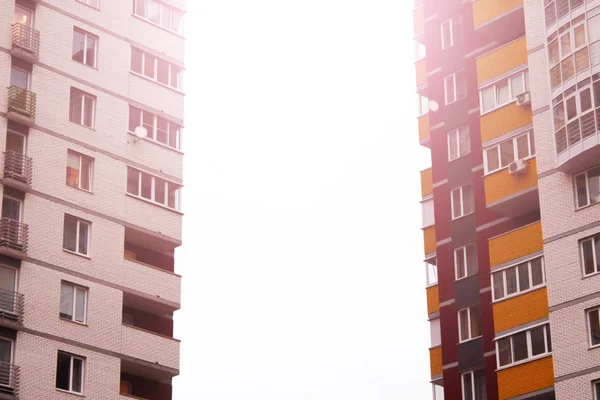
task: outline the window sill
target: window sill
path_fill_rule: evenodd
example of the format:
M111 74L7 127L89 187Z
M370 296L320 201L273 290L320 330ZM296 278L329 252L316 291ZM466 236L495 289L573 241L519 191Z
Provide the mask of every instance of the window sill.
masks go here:
M66 184L67 187L78 190L79 191L93 195L94 193L90 190L83 189L76 186L72 186L68 184Z
M99 71L99 68L96 66L91 66L85 63L72 59L72 61L80 65L87 67L96 71ZM90 7L92 6L87 6Z
M590 346L588 350L596 350L600 349L600 342L599 344L593 345Z
M531 362L539 360L547 357L551 357L553 353L545 353L541 355L540 355L524 360L497 368L495 372L511 368Z
M455 278L455 279L454 283L455 282L461 281L478 275L478 272L476 273L459 278Z
M138 196L128 193L125 194L130 197L144 202L157 207L162 208L168 211L170 211L183 216L184 215L181 211L174 209L168 207L144 198L139 196Z
M451 221L455 221L468 216L474 214L474 211L457 217L452 217Z
M582 211L595 206L600 205L600 202L596 202L596 203L586 205L578 208L576 206L575 212L577 212Z
M466 99L468 97L466 96L464 97L455 99L454 101L447 103L445 101L445 106L449 106L456 103Z
M78 393L62 389L58 388L54 388L56 389L56 391L67 394L75 396L82 398L86 398L85 397L82 393Z
M149 78L144 75L139 73L132 70L130 70L130 74L141 78L145 80L153 83L157 85L172 91L178 94L185 96L185 93L179 89L170 86L162 83L156 80Z
M484 172L483 176L484 178L488 176L493 175L504 170L508 169L508 165L505 165L507 166L491 171L487 172ZM526 162L536 158L536 155L531 155L531 156L524 158L523 161ZM523 133L515 135L518 136L522 134ZM512 140L512 138L508 139L505 140ZM516 158L513 162L517 160ZM484 171L485 171L485 167L484 166ZM484 151L487 149L483 149ZM513 138L515 137L514 135ZM496 146L491 146L494 147Z
M457 345L460 345L471 342L475 340L479 339L483 337L483 335L481 335L479 336L462 341L459 341Z
M69 119L69 122L80 127L86 128L87 129L93 132L96 132L96 129L94 127L90 127L85 125L79 124L81 123L74 122Z
M515 97L513 100L509 101L509 102L492 109L485 112L482 111L480 107L480 117L494 112L505 107L514 103L516 103L517 99ZM480 90L481 92L481 89Z
M546 283L542 284L544 285L539 285L531 288L527 290L519 292L514 294L508 295L500 299L494 300L492 300L492 304L495 304L510 300L518 297L535 291L541 289L546 288ZM493 292L493 286L492 288L492 294Z
M184 40L186 39L183 35L183 34L176 32L166 28L161 25L151 21L138 15L134 13L131 13L132 17L154 26L162 30L172 34ZM182 10L177 9L181 12Z
M585 275L584 273L584 276L582 278L582 279L586 279L595 277L600 275L600 271L595 271L597 272L594 272L590 274Z
M470 151L469 153L462 155L453 159L448 158L448 163L453 163L453 162L464 158L471 154Z
M141 139L138 140L143 140L161 147L179 154L184 155L184 153L180 150L166 145L160 142L151 139L145 138ZM132 137L137 138L137 137L133 132L129 131L127 133L132 136Z
M76 0L76 2L85 6L94 10L99 11L100 11L100 9L90 5L80 0Z
M74 324L79 326L88 327L90 326L86 323L79 322L69 319L62 317L59 316L59 318L62 322L63 321Z
M70 254L80 257L90 260L91 260L91 257L87 256L89 255L84 255L80 253L79 253L66 249L63 248L63 251Z

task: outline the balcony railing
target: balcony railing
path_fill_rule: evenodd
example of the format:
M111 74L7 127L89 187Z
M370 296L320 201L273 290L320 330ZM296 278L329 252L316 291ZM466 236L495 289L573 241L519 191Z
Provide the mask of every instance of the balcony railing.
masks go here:
M31 119L35 119L36 109L36 94L25 89L15 86L11 86L8 90L8 111L13 111Z
M12 398L18 398L19 394L20 372L19 367L13 364L8 363L0 361L0 394L4 394L9 395L14 397Z
M30 27L18 23L12 24L12 49L20 49L32 54L36 57L40 56L39 55L40 39L40 35L38 31Z
M11 179L30 185L32 180L32 159L23 154L18 153L14 151L5 151L4 176L5 179Z
M0 221L0 248L6 248L23 253L27 253L28 237L28 225L24 223L8 218L2 218Z
M0 319L12 321L22 325L23 322L24 298L23 294L3 289L0 289Z

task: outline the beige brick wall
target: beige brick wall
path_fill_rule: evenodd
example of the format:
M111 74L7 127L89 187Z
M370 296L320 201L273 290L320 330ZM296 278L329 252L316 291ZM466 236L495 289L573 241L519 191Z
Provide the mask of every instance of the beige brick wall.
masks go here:
M555 384L556 398L560 400L581 400L594 399L592 390L591 381L600 379L600 372L595 372L597 373L587 374L571 379L559 382Z

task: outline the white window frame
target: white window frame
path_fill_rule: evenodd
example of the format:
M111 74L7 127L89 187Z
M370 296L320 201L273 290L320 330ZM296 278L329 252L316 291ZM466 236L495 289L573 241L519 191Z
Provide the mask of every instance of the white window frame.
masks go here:
M439 383L432 382L432 396L433 400L444 400L444 389L443 385L437 384ZM439 397L437 396L438 392L436 388L437 387L441 388L441 396Z
M592 330L591 322L591 318L590 316L592 312L598 313L598 317L600 320L600 305L599 307L595 307L586 311L586 318L588 330L588 339L590 348L596 348L600 347L600 342L596 344L593 343Z
M98 56L99 38L98 36L77 27L74 27L73 32L74 36L76 31L84 36L84 42L83 61L78 61L73 59L74 54L71 59L74 61L93 68L97 68ZM88 37L92 37L95 41L93 66L87 63L87 53L86 48L87 50Z
M592 236L587 237L580 240L579 243L581 262L582 271L583 277L587 277L596 275L600 274L600 270L598 265L600 256L596 251L596 247L594 244L595 239L600 237L600 233ZM595 271L589 274L586 274L585 269L585 258L583 248L583 243L588 241L592 241L592 253Z
M70 121L77 124L91 129L95 129L95 113L97 97L95 96L83 91L73 87L71 89L70 96L69 107L71 103L71 97L78 92L81 96L81 114L79 117L79 121ZM85 116L86 112L85 101L86 97L92 100L91 113L91 126L85 125Z
M461 158L471 153L470 138L470 129L469 125L465 125L458 128L447 133L448 160L451 161ZM469 141L469 147L467 151L461 148L460 140L461 134L465 134ZM457 157L452 157L451 139L449 138L455 134L456 140L456 151Z
M424 35L420 35L420 36L414 39L415 55L415 62L421 61L421 60L425 59L427 54L426 50L426 46L424 42L425 37Z
M437 285L439 281L438 269L437 266L437 260L435 256L424 261L425 266L426 280L426 286L429 287ZM433 274L434 278L430 278Z
M557 35L547 46L549 71L551 71L558 66L560 71L560 82L558 86L552 88L552 90L556 89L565 82L563 74L562 65L565 60L570 59L571 57L574 71L574 75L566 79L569 80L577 77L578 74L590 68L591 64L590 53L591 53L588 28L588 19L585 18L585 14L582 14L576 22L571 21L571 26L566 30ZM578 71L575 58L575 54L587 47L588 49L588 65L584 70ZM581 26L583 26L584 32L584 43L577 47L575 40L575 30ZM556 42L557 46L558 56L559 58L557 63L552 63L550 57L549 48ZM562 42L562 38L568 35L571 49L567 54L563 55ZM591 15L590 19L594 17Z
M91 193L93 189L94 162L94 159L71 150L67 150L67 160L70 154L71 155L78 157L79 161L79 167L78 182L76 188ZM89 160L89 174L88 178L89 182L89 189L83 188L81 183L83 174L82 172L83 168L82 164L84 159ZM70 187L74 186L67 185L66 185ZM68 169L68 163L67 166Z
M146 172L130 166L127 166L128 170L131 169L138 172L138 195L128 192L127 191L127 195L149 202L156 205L164 207L171 210L180 211L180 202L182 185L169 180ZM156 187L155 187L157 177L165 182L165 199L166 203L161 203L155 200L156 194ZM142 191L142 179L143 173L151 177L151 199L147 199L141 195ZM177 186L177 190L175 192L175 208L173 208L168 206L168 184L173 184Z
M464 279L474 275L478 274L477 248L476 242L472 242L465 245L455 248L453 252L454 268L456 281ZM476 265L472 268L474 272L469 276L468 253L467 248L472 248L474 252ZM458 272L459 271L458 260L457 254L461 252L463 253L464 261L464 275L460 278Z
M70 282L66 281L61 281L61 294L62 292L62 286L69 286L73 288L72 308L72 313L71 318L61 316L59 310L59 319L65 320L85 325L87 322L87 313L88 297L88 293L89 289L83 286L74 284ZM84 291L83 298L83 305L84 303L83 312L83 321L79 321L75 319L76 317L77 293L77 289Z
M72 354L71 353L59 350L58 353L61 353L70 357L69 385L70 389L68 390L63 389L56 387L56 390L69 393L74 393L80 395L84 393L85 381L86 362L86 358ZM81 381L82 385L81 392L76 391L72 389L73 381L73 372L74 366L73 359L80 360L82 362L81 377ZM56 374L58 374L58 363L56 369Z
M463 23L463 19L461 14L457 14L441 23L441 44L442 50L452 47L459 43L459 38L455 38L455 28L462 29ZM448 46L443 45L445 44L444 27L447 23L448 27L448 31L450 33L449 44Z
M131 56L133 59L133 49L135 49L142 54L141 63L141 68L142 72L137 72L132 69L132 62L130 62L130 72L136 75L152 81L162 86L171 88L177 91L182 92L182 86L184 68L179 66L171 63L167 61L160 57L150 54L154 58L153 71L153 76L149 76L144 73L145 67L145 58L148 53L136 47L131 46L131 50L132 48ZM168 65L168 83L166 84L158 80L158 63L160 59ZM177 68L179 72L177 75L177 86L172 86L171 84L173 80L171 75L175 72L173 67Z
M520 262L516 264L512 264L502 268L491 270L491 281L492 301L496 302L519 296L526 293L531 292L546 286L545 266L544 257L542 256L536 256ZM518 266L527 263L528 271L528 276L530 287L525 290L520 290L520 283L518 275ZM533 281L532 266L531 262L536 260L540 258L542 271L542 283L534 286ZM507 283L506 272L511 269L516 269L516 277L517 291L511 294L507 294ZM500 298L496 298L495 285L496 274L502 273L503 289L504 296Z
M144 9L146 10L146 14L149 8L148 4L150 0L134 0L133 9L133 14L138 17L152 24L160 27L174 33L181 35L183 32L183 22L185 13L181 10L177 8L164 3L162 1L156 0L155 3L159 3L159 23L150 20L148 15L143 15L137 13L137 3L142 2L145 4ZM173 10L181 14L180 21L179 30L172 29L173 21ZM162 25L163 17L163 13L165 8L167 8L170 10L169 15L169 27Z
M429 99L424 95L420 93L417 93L417 103L418 117L424 116L428 114L429 112Z
M100 9L100 0L75 0L78 2L98 10ZM97 5L89 4L91 3L95 3Z
M440 346L441 346L441 342L442 338L441 333L441 322L439 316L438 318L434 318L429 320L430 330L430 348L434 348Z
M68 218L72 218L76 220L77 224L76 233L76 249L75 251L68 249L66 249L63 241L63 250L67 252L83 256L89 258L91 241L91 233L92 223L88 221L82 219L70 214L65 214L64 221ZM86 249L87 247L87 253L83 253L79 252L79 244L81 225L83 224L87 225L88 229L87 240ZM64 224L63 220L63 229L65 229Z
M474 202L475 200L475 196L472 183L469 183L453 189L452 189L450 194L451 200L451 207L452 221L474 213L475 206ZM471 191L473 198L472 197L473 206L473 210L465 214L465 201L463 192L465 191L462 189L468 186L471 186ZM454 215L454 198L453 193L456 191L460 191L460 205L461 211L460 215Z
M600 380L594 380L596 381L592 381L592 387L594 398L594 400L600 400Z
M501 146L509 141L513 141L513 158L511 162L517 160L518 154L518 140L526 135L528 139L528 151L529 155L522 160L526 161L535 157L535 144L532 130L528 130L528 131L520 133L510 138L497 143L492 146L487 147L483 149L484 165L484 174L487 175L508 168L509 163L502 167L502 159ZM487 153L495 149L498 159L498 168L494 169L490 169Z
M598 198L598 201L592 202L590 200L589 182L589 178L588 174L591 170L600 168L600 165L597 165L582 172L574 175L573 181L574 185L575 201L576 209L582 209L600 203L600 198ZM577 178L583 176L585 180L586 193L585 204L581 206L579 204L579 195L577 189Z
M551 343L548 343L548 338L552 335L548 333L550 328L548 322L544 322L509 334L503 335L494 339L496 352L497 370L514 367L514 366L522 364L546 357L552 354ZM526 331L527 358L515 362L514 347L512 336L521 333ZM534 356L532 354L532 350L531 331L542 326L544 327L544 336L545 352ZM500 365L500 356L499 341L510 337L511 362L505 365Z
M479 88L480 115L485 115L509 104L514 103L519 95L529 90L529 80L528 69L524 69L515 73ZM483 92L488 89L493 89L494 101L494 106L488 110L484 110ZM508 86L508 101L501 104L498 101L498 87L505 82ZM512 90L511 80L520 75L522 76L522 92L518 94L513 94L513 88Z
M445 105L449 105L454 103L462 99L467 97L465 89L465 96L461 97L458 97L457 88L457 74L462 73L465 80L465 87L467 86L466 79L466 73L464 69L457 71L444 77L444 95ZM453 93L454 95L452 100L448 101L448 78L451 78L453 87Z
M181 136L182 126L166 118L162 118L167 121L169 131L167 133L168 137L167 139L167 143L163 143L158 140L158 117L157 115L140 108L130 105L129 108L129 112L131 115L131 108L139 110L140 114L140 120L138 126L143 126L144 115L151 115L153 120L153 124L152 128L153 130L153 134L152 138L146 137L145 139L153 142L159 145L167 147L171 149L180 150L181 146ZM171 134L175 134L175 140L176 146L174 147L169 145L169 139ZM136 134L129 129L129 123L128 125L128 133ZM174 132L171 131L172 126L179 128L174 130Z
M475 400L484 400L482 399L477 399L476 397L475 382L475 373L483 370L472 370L461 374L461 389L462 399L466 399L467 398L467 394L465 386L465 376L470 375L471 377L471 389L470 387L471 394L471 398ZM485 378L485 373L484 375L484 380Z
M422 213L422 228L426 228L435 225L435 212L434 199L430 198L425 200L421 201Z
M458 335L459 343L463 343L479 338L483 336L483 330L481 318L481 308L480 304L475 304L458 310L457 311ZM471 337L472 324L471 317L471 309L476 307L479 308L479 313L481 334L475 337ZM467 330L468 330L466 339L462 339L463 336L461 320L461 312L467 311Z

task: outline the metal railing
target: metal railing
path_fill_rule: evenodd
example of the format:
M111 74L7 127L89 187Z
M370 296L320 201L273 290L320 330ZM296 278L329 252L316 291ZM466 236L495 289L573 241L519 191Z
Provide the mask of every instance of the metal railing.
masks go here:
M24 223L8 218L0 218L0 248L7 248L24 253L27 253L28 237L28 225Z
M24 295L20 293L15 292L3 289L0 289L0 319L10 320L22 324L23 322L24 300Z
M39 31L27 26L18 23L12 24L12 49L18 48L26 51L32 54L37 57L39 56L40 40L40 36Z
M33 119L35 118L36 110L36 94L25 89L16 86L12 86L8 88L8 111L14 111L27 117Z
M5 151L4 170L4 178L17 180L31 186L32 180L32 158L14 151Z
M18 398L19 394L20 372L19 367L13 364L8 363L0 361L0 393L7 394L14 396L14 398Z

